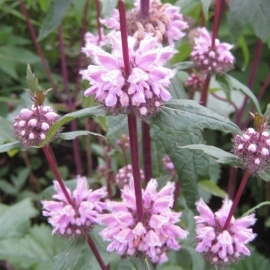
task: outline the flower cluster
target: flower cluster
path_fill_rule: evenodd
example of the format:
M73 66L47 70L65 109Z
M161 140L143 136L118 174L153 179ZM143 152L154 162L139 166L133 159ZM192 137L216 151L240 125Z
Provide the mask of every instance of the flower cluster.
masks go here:
M133 177L133 173L132 166L133 165L129 164L128 165L118 170L118 171L115 177L115 181L117 186L121 189L122 189L126 184L127 186ZM140 170L140 177L142 181L144 178L144 174L143 170Z
M153 263L161 263L167 260L166 253L168 249L178 250L180 247L177 240L186 238L189 233L174 224L179 222L181 213L176 213L171 211L173 199L174 184L169 182L159 191L157 191L157 180L151 179L148 183L146 188L142 193L144 216L142 221L137 220L135 193L132 180L129 186L125 186L122 191L122 202L109 202L108 206L112 212L110 213L101 215L99 221L109 227L100 232L104 239L111 242L106 249L111 252L115 250L118 254L135 256L140 255L149 257Z
M32 146L38 146L45 138L50 127L59 119L59 115L49 106L34 106L34 105L30 108L25 108L21 110L19 114L14 120L13 127L13 131L14 135L21 143L24 148L28 148Z
M194 39L194 47L191 53L191 57L193 61L196 66L200 71L200 72L208 74L225 73L232 69L234 64L234 57L230 51L233 46L227 43L221 43L217 38L212 45L212 38L207 29L203 27L197 29Z
M162 160L164 168L173 176L177 175L176 174L176 172L175 167L173 163L168 155L165 155Z
M232 201L228 199L224 199L223 205L221 209L214 213L210 209L201 198L196 204L199 215L194 217L196 221L196 237L198 241L196 249L197 252L203 253L204 257L212 264L224 266L235 262L245 255L249 257L250 252L246 246L246 244L253 240L256 236L249 227L253 225L256 220L253 214L238 219L232 218L227 229L223 230L223 228L232 205Z
M173 44L173 42L181 39L185 34L184 30L188 28L188 24L184 19L182 14L180 12L180 8L167 3L163 5L159 0L150 0L149 7L149 15L147 18L143 19L140 18L140 1L138 0L134 2L135 8L127 12L128 34L140 40L144 38L147 34L151 34L157 38L159 42L166 41L170 44ZM113 13L111 18L101 20L102 23L107 27L111 29L120 30L119 17L119 11L115 9Z
M72 193L67 187L66 189L71 199L72 204L70 204L57 181L54 181L54 187L57 193L53 197L54 201L48 201L46 200L42 201L43 207L43 215L49 217L48 221L52 225L53 229L53 234L56 233L63 236L70 237L76 237L74 238L85 236L89 231L93 225L97 223L97 218L100 213L105 209L106 205L105 203L100 201L102 199L106 197L107 193L104 188L101 188L93 191L87 188L87 178L78 176L77 179L77 185L76 189Z
M269 167L270 157L270 135L267 131L259 132L256 131L252 128L248 128L241 136L237 135L233 138L233 153L238 157L244 168L248 168L250 172L255 174L259 173Z
M199 91L202 90L205 80L205 75L200 74L195 72L191 72L189 75L188 79L186 80L185 85L188 89L195 91Z
M89 65L87 70L81 71L82 77L90 82L92 86L84 92L85 96L95 95L96 100L103 104L108 112L113 114L124 113L130 113L142 117L149 117L155 115L164 101L168 101L171 96L167 89L170 84L170 79L174 76L175 71L161 66L176 52L172 47L161 47L154 37L147 36L139 43L134 37L128 37L130 64L131 69L130 74L125 74L123 60L122 47L120 33L118 32L110 35L110 39L112 46L112 54L108 53L93 44L88 44L83 48L83 52L88 56L94 58L96 65Z
M116 143L120 148L124 150L129 148L130 146L130 140L128 135L124 134L122 134L120 138L116 141Z

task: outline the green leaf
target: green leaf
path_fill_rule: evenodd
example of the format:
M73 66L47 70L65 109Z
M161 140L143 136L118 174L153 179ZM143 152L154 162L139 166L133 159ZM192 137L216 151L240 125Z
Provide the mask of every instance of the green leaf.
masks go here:
M266 181L266 182L270 182L270 171L268 170L264 171L263 171L258 174L260 178Z
M19 141L15 141L15 142L8 143L6 144L0 145L0 153L2 153L10 151L14 149L20 149L21 147L21 145Z
M118 0L100 0L102 4L102 11L103 17L107 18L111 17L113 11L116 6L116 4Z
M173 65L177 70L184 70L192 68L194 68L194 63L191 61L185 61L183 62L177 63Z
M176 134L180 132L187 132L191 134L193 133L192 129L198 129L202 130L206 128L214 130L219 130L226 133L233 132L231 133L241 134L241 130L232 122L227 118L220 115L200 105L196 101L186 100L171 100L164 106L159 114L151 122L159 126L167 133Z
M216 184L209 180L202 180L204 181L199 181L198 184L199 187L213 195L216 196L223 198L227 197L228 195L228 194L216 185Z
M181 148L188 149L202 150L203 151L207 154L215 158L218 163L227 164L238 167L240 167L240 164L236 156L219 148L212 146L201 144L195 144L191 145L186 145L181 147Z
M84 240L78 240L72 242L69 247L60 254L55 257L54 270L72 270L79 269L76 266L78 262L81 258L83 252L86 247L86 241Z
M11 206L6 208L5 211L2 212L0 216L0 239L4 239L12 237L17 237L21 235L29 223L29 219L37 215L37 211L33 206L29 198L24 200Z
M172 96L172 98L177 99L187 99L187 95L185 90L183 86L182 80L181 80L179 72L176 72L175 76L171 79L171 83L169 89L169 91Z
M43 39L57 28L60 24L70 6L73 1L74 0L64 0L66 1L60 0L52 0L49 9L45 18L39 31L38 39L40 40Z
M244 61L243 65L241 69L243 71L245 71L249 63L250 58L249 49L245 39L243 36L241 36L238 41L238 44L242 51Z
M207 21L208 19L208 14L210 6L212 2L212 0L201 0L202 9L203 9L204 16L206 19Z
M232 89L237 90L242 92L250 98L256 107L258 113L262 114L259 103L256 97L253 93L247 86L243 84L239 81L231 76L227 74L224 75L224 76L227 81Z
M0 241L0 259L8 260L12 264L15 269L44 269L49 270L53 269L53 259L55 255L63 251L67 244L67 242L59 237L54 235L52 235L50 227L44 224L39 226L35 225L29 231L24 237L20 239L16 239L12 238Z
M11 123L9 121L2 117L0 117L0 125L1 129L0 138L0 144L7 142L10 142L15 140L11 127Z
M108 129L106 136L110 138L110 139L112 143L115 143L117 139L119 139L122 134L128 134L127 121L127 116L125 115L118 115L116 116L110 116L106 117L106 125Z
M261 208L263 206L270 205L270 201L266 201L264 202L263 202L259 204L245 212L242 216L246 216L254 212L256 211L254 210Z
M39 146L40 147L42 147L47 144L61 127L65 124L73 120L73 119L86 117L95 116L104 116L105 113L101 106L95 106L97 107L92 107L79 110L75 112L69 113L60 118L49 130L46 137Z
M65 140L72 140L80 136L92 135L97 136L104 137L104 136L98 133L87 131L81 130L83 131L77 131L62 133L58 136L58 139Z
M235 0L230 2L229 17L229 23L232 35L233 36L239 37L244 26L248 25L248 24L252 26L256 34L262 41L266 42L270 35L270 1L268 0Z
M152 263L146 258L135 257L131 257L130 259L135 268L135 269L140 270L152 270L154 269Z

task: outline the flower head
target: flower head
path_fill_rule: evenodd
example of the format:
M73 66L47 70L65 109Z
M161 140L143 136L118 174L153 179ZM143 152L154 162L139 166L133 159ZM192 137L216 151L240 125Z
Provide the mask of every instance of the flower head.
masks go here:
M116 251L121 255L140 255L149 257L153 263L161 263L167 260L166 253L168 249L178 250L180 246L177 241L179 239L185 239L189 233L176 225L180 220L181 213L176 213L171 211L173 199L174 184L169 182L159 191L157 191L157 180L151 179L148 183L146 188L142 193L144 213L144 217L142 221L137 221L136 206L136 202L135 193L132 180L129 186L125 186L122 191L122 202L108 202L108 206L111 212L100 216L99 221L108 226L101 233L104 239L111 242L107 248L108 251Z
M116 141L116 143L120 148L124 150L129 148L130 146L130 139L128 135L124 134L122 134L120 138Z
M170 79L174 76L175 71L162 66L175 52L172 47L161 47L154 37L148 36L138 43L136 39L131 36L128 39L131 73L125 74L124 69L121 40L119 31L110 36L112 47L112 53L110 54L96 46L91 44L87 44L83 51L86 55L94 58L96 65L89 65L87 70L81 71L83 79L89 80L92 86L84 92L84 96L94 95L97 100L104 105L107 110L113 114L124 113L129 113L143 117L148 117L156 114L163 102L169 100L171 96L167 89L170 84Z
M76 189L72 192L67 188L66 188L69 195L72 201L72 206L68 201L60 187L57 181L54 181L54 187L57 193L53 197L54 201L48 201L46 200L42 201L43 207L43 215L49 217L48 221L53 227L53 234L57 233L63 236L72 237L78 237L85 236L89 231L93 225L97 223L97 219L99 214L105 209L105 203L100 201L102 199L108 194L103 187L94 191L87 188L87 178L79 176L77 178L77 185Z
M34 106L34 105L30 108L25 108L21 110L19 114L14 120L13 127L13 131L14 135L21 143L24 148L28 148L32 146L38 146L45 138L50 127L59 119L59 115L49 106ZM55 136L61 131L59 131Z
M119 169L115 177L115 181L117 186L121 189L126 185L128 185L130 181L133 177L133 173L132 166L131 164L127 164L129 165L122 167L124 168ZM144 174L143 170L140 170L140 175L142 181L144 178Z
M269 168L270 156L270 134L266 131L260 132L256 131L252 128L248 128L241 136L237 135L234 137L233 142L234 146L232 152L238 157L240 162L241 162L243 167L248 168L250 172L255 174L260 172L268 168Z
M208 261L212 264L216 264L221 266L225 266L236 261L245 255L249 257L250 252L246 246L246 244L253 240L256 236L249 227L253 225L256 220L253 214L237 219L232 217L227 230L222 230L232 205L232 201L226 198L224 199L222 208L214 213L211 210L204 202L201 198L196 204L197 209L200 215L194 217L196 221L196 237L198 241L196 251L203 254Z
M227 43L222 43L216 38L213 46L212 42L212 38L207 29L203 27L197 29L196 34L194 40L195 45L191 54L191 58L198 69L203 73L210 74L223 73L227 72L233 68L234 61L234 57L230 51L233 46Z
M197 73L193 71L189 74L189 76L186 82L185 81L185 86L189 89L194 91L198 91L202 90L205 80L205 75L203 74Z
M168 155L165 155L162 160L164 168L173 176L177 174L176 173L175 167L173 163Z
M159 42L165 41L172 45L174 41L180 40L185 34L184 30L188 28L188 24L184 19L182 14L180 12L180 8L167 3L163 5L159 0L150 0L149 7L149 17L140 20L140 1L134 1L134 8L127 12L127 18L128 34L140 40L144 38L147 34L151 34L157 38ZM120 30L119 17L119 12L116 8L113 12L112 18L100 20L105 26L114 30Z

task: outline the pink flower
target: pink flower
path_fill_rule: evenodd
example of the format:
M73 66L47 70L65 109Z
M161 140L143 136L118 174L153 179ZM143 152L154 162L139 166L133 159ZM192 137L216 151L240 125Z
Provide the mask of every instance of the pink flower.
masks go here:
M134 1L134 6L136 7L127 12L127 18L128 34L135 37L139 39L143 39L147 34L152 34L157 38L159 42L166 41L171 45L173 45L173 42L181 39L185 34L184 30L188 28L188 24L184 20L183 16L180 12L180 7L176 7L172 5L167 3L163 5L159 0L151 0L149 4L149 17L143 20L139 20L140 6L140 1ZM100 21L107 27L114 30L120 30L119 17L119 11L115 8L112 15L109 19L104 19Z
M99 36L100 35L95 35L90 32L86 32L85 35L85 42L86 44L90 43L88 44L93 44L97 46L103 47L103 46L107 45L108 41L107 37L104 33L103 28L101 28L101 40Z
M49 106L34 106L34 105L30 108L23 108L20 112L18 116L14 120L13 127L13 131L14 135L21 143L23 147L27 149L32 146L38 146L45 138L51 126L60 118L58 114L54 112L54 110ZM54 137L54 138L58 135L61 130L61 128Z
M250 252L246 246L246 244L253 240L256 236L249 227L254 224L256 220L253 214L237 219L236 220L233 216L227 230L222 230L232 205L232 201L228 199L224 199L222 208L214 213L210 209L201 198L196 204L199 215L194 217L196 221L196 237L198 241L196 251L204 254L205 258L212 264L216 264L221 266L225 266L236 261L241 257L250 255Z
M259 173L268 168L269 168L270 156L270 135L267 131L259 132L255 131L253 128L249 128L245 130L241 136L237 135L233 138L233 144L234 144L232 152L236 155L244 168L248 168L250 172L254 174Z
M126 185L128 185L131 179L133 179L133 173L132 166L131 164L127 164L129 165L125 166L118 170L117 174L115 176L115 181L117 186L121 189ZM144 174L143 170L140 170L140 175L142 181L144 178Z
M192 71L189 75L189 76L186 82L185 81L185 86L190 89L195 91L199 91L202 90L204 84L205 78L207 76Z
M110 39L112 46L112 55L106 52L94 45L88 44L83 48L83 52L88 56L93 57L96 65L89 65L87 70L81 71L83 79L89 80L92 86L84 92L84 96L94 95L97 100L104 105L107 110L113 114L122 113L132 113L144 117L154 115L160 107L163 102L169 100L171 96L167 89L170 84L170 79L174 76L175 71L162 66L175 52L172 47L160 47L155 38L148 36L139 43L132 37L128 38L129 51L131 71L130 74L125 74L124 70L120 32L110 34Z
M177 175L176 174L176 172L175 167L173 163L168 155L165 155L162 160L164 168L173 176Z
M77 176L77 185L76 189L72 193L67 187L67 191L73 203L74 204L70 205L64 194L57 181L54 181L54 187L57 193L53 195L54 201L48 201L46 200L42 201L43 207L43 215L49 217L48 221L52 225L53 229L53 234L57 233L61 235L75 237L85 236L89 231L93 225L97 223L97 219L99 214L105 209L105 203L100 201L102 199L107 195L107 193L104 188L98 189L93 191L87 188L87 181L86 177Z
M220 73L225 73L233 68L234 61L234 57L230 51L233 46L227 43L222 43L217 39L215 39L214 47L212 44L212 38L207 29L203 27L197 29L196 35L194 39L195 45L191 54L191 58L198 69L203 73L211 74Z
M104 240L111 242L106 249L111 252L114 251L121 255L127 255L136 256L140 254L148 257L154 263L161 263L167 260L166 252L170 249L178 250L180 247L177 240L186 238L189 233L176 225L180 220L181 213L176 213L171 211L173 200L174 184L169 182L159 191L157 191L157 180L151 179L147 185L146 189L142 191L143 204L144 210L144 220L138 221L136 217L136 202L135 193L132 180L130 186L126 186L121 190L123 202L108 202L108 207L112 213L105 214L99 217L99 221L108 226L101 233Z

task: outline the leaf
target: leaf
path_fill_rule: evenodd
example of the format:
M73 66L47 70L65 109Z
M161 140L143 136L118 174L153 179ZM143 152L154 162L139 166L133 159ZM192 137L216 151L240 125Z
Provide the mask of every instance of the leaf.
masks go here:
M11 127L11 123L9 121L2 117L0 117L0 124L1 128L0 139L0 144L7 142L10 142L15 140L14 136L13 135Z
M167 133L176 134L180 132L184 132L191 133L193 129L198 129L202 130L206 128L214 130L219 130L226 133L233 132L231 133L241 134L241 130L232 122L227 118L215 113L208 109L200 105L196 102L191 100L170 100L161 110L157 117L152 120L152 124L153 123L159 126Z
M266 201L264 202L263 202L259 204L245 212L242 216L246 216L254 212L255 212L256 209L258 209L263 206L270 205L270 201Z
M254 30L257 36L265 43L270 36L270 16L269 18L270 10L270 0L235 0L230 2L229 17L229 23L231 31L233 36L239 37L244 26L250 24Z
M212 0L201 0L202 9L203 9L204 16L206 19L207 21L208 19L208 14L210 6L212 2Z
M184 70L192 68L194 68L194 63L191 61L185 61L183 62L177 63L173 65L177 70Z
M130 259L132 263L135 267L136 270L152 270L154 269L152 264L147 258L135 257L131 257Z
M241 68L242 71L245 71L249 63L250 57L249 49L246 41L243 36L241 36L238 41L238 44L242 51L243 57L244 62L242 67Z
M0 145L0 153L6 152L10 151L14 149L20 149L21 147L21 145L19 141L15 141L15 142L8 143L6 144Z
M199 181L198 184L199 187L213 195L216 196L223 198L227 197L228 195L228 194L216 185L216 184L209 180L202 180L204 181Z
M118 0L100 0L102 4L102 13L104 18L108 18L111 17L112 13L116 6L116 4Z
M106 117L106 125L108 129L107 132L107 137L109 137L112 143L115 143L117 139L119 139L122 134L128 134L127 120L127 116L125 115L118 115L116 116L110 116Z
M246 85L242 84L242 83L231 76L227 74L224 75L225 78L228 82L231 88L235 90L239 90L249 97L253 102L256 107L258 113L262 114L259 103L256 97L253 93Z
M75 131L71 132L61 133L60 134L58 137L58 139L65 140L72 140L80 136L92 135L97 136L104 137L103 135L93 132L87 131L81 130L83 131Z
M195 210L195 203L199 197L197 184L198 180L209 178L210 172L210 165L211 163L209 157L200 150L192 151L188 149L184 149L177 147L186 145L202 143L203 141L201 130L205 128L216 129L226 132L234 132L240 134L242 133L236 125L226 118L217 114L206 108L201 106L195 102L190 100L172 100L165 105L157 116L150 121L153 136L152 137L155 141L159 150L168 154L175 166L186 201L191 210Z
M202 150L203 151L207 154L215 158L218 163L227 164L238 167L240 167L240 164L236 156L219 148L212 146L201 144L195 144L191 145L186 145L181 147L181 148L190 149Z
M169 87L169 91L172 96L172 98L177 99L186 99L187 97L187 95L182 83L179 73L180 72L176 72L175 76L171 79L171 83Z
M69 247L60 254L55 257L54 270L67 270L78 269L76 266L78 262L81 258L82 257L82 253L86 247L86 242L83 240L78 240L72 242Z
M53 262L54 256L62 251L66 247L67 243L66 241L57 236L51 234L51 229L48 225L43 224L38 226L36 225L31 228L28 233L24 237L20 239L16 239L12 238L0 241L0 259L8 260L16 269L44 269L49 270L53 269Z
M22 201L6 208L4 212L1 213L0 218L0 239L4 239L12 237L17 237L21 235L25 229L27 224L29 223L29 219L37 215L37 211L33 206L30 200L31 199L26 199Z
M270 182L270 171L268 170L264 171L263 171L258 174L260 178L268 182Z
M97 107L92 107L79 110L75 112L69 113L60 118L49 130L46 137L39 146L40 147L42 147L47 144L60 128L65 124L73 120L73 119L86 117L95 116L103 116L105 113L101 106L95 106Z
M60 0L52 0L48 11L47 14L42 23L42 25L39 31L38 39L41 40L43 39L57 28L60 24L70 6L73 1L74 0L64 0L66 1Z

